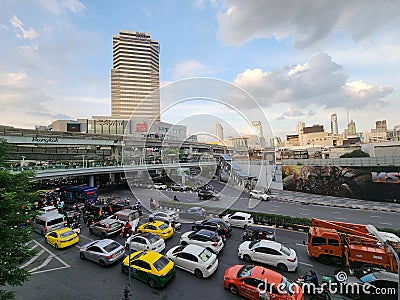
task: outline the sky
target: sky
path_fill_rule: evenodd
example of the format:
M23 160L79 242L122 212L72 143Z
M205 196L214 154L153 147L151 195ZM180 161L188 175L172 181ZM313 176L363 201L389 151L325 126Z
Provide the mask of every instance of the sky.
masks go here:
M189 132L215 132L215 122L229 119L226 114L236 111L232 119L240 115L255 121L258 113L265 127L270 126L273 135L283 137L287 134L295 134L296 122L303 121L308 126L323 124L326 131L330 132L330 117L334 112L338 115L339 131L343 132L349 120L355 120L358 132L370 132L377 120L387 120L389 129L400 124L397 110L400 106L400 54L400 2L396 0L339 0L333 1L297 0L218 0L168 1L98 0L94 1L64 0L2 0L0 14L0 84L0 124L32 129L36 125L49 125L53 120L85 118L100 115L111 115L110 70L112 66L112 36L123 30L147 32L160 43L160 78L162 95L164 87L188 78L199 77L213 78L216 85L224 84L244 93L232 92L220 102L209 105L197 100L186 103L172 114L169 101L161 99L162 120L172 123L190 119ZM208 90L204 95L189 95L209 98L218 96Z

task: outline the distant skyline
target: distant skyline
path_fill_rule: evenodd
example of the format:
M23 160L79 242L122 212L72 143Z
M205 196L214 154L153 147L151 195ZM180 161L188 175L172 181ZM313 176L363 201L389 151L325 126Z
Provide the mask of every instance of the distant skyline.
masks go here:
M112 36L122 30L146 32L160 42L160 85L191 77L212 77L235 84L250 93L262 107L271 125L274 135L284 138L286 134L296 134L296 122L303 121L308 126L319 123L329 132L332 113L337 113L339 132L347 128L347 111L351 120L355 120L358 132L370 132L377 120L387 120L388 129L400 124L398 114L400 77L397 72L400 68L400 2L393 0L372 1L360 0L341 1L287 0L263 0L243 1L237 0L149 1L143 2L129 1L29 0L13 1L5 0L0 11L0 82L1 124L32 129L36 125L47 125L57 119L87 118L96 115L111 115L111 94L110 71L112 67ZM188 128L189 132L207 131L215 133L215 120L210 120L209 124L199 123L205 128ZM232 104L241 111L251 110L249 103L232 99ZM206 115L206 106L196 103L196 113ZM173 115L162 121L174 123ZM161 109L167 105L161 99Z

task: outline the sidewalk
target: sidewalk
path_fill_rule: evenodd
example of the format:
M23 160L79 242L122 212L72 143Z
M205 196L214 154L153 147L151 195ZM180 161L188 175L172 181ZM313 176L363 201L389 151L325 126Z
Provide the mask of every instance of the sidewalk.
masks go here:
M312 194L292 191L282 190L272 190L272 197L277 199L281 201L306 204L345 208L387 212L400 213L400 203L380 202L365 200L354 199Z

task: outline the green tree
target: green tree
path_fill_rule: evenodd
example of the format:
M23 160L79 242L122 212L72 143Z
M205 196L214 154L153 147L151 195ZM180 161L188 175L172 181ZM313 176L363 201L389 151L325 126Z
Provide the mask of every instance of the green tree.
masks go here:
M27 172L23 172L16 174L12 174L6 170L0 170L0 267L0 299L14 299L14 292L10 290L9 286L13 286L22 285L27 279L29 275L28 271L19 268L20 265L34 255L35 251L30 249L27 243L32 240L31 234L32 230L27 221L32 219L35 215L35 211L31 209L31 204L35 201L37 196L30 192L31 185L29 180L33 173ZM4 160L7 155L7 145L4 140L0 142L0 164L4 163Z
M347 153L346 153L339 157L342 158L351 158L366 157L370 157L369 154L361 150L354 150L354 151Z

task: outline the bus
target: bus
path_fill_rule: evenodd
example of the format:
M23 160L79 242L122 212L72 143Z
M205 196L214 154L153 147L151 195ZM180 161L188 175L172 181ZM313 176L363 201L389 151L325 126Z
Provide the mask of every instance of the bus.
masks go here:
M85 206L88 206L92 204L95 204L98 198L98 188L86 185L80 185L78 186L68 186L60 188L59 192L60 194L60 198L64 203L65 208L81 209Z

